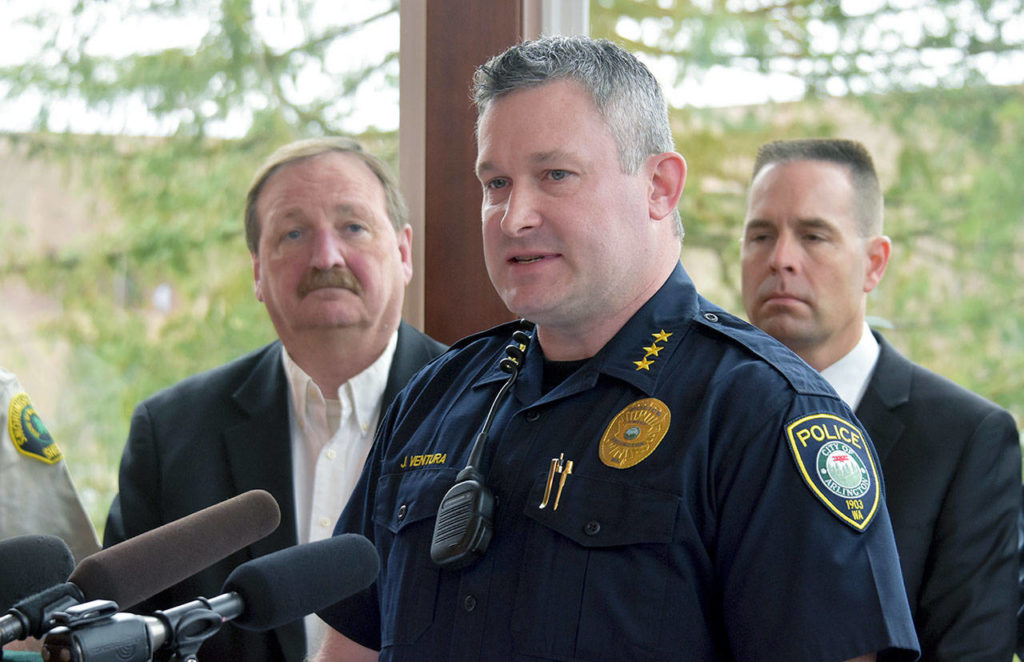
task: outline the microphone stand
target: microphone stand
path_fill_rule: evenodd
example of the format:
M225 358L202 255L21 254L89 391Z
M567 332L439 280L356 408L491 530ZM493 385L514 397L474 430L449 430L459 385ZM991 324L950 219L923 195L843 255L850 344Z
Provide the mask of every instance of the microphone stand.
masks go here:
M172 655L169 662L197 662L196 652L205 640L217 633L224 623L239 616L243 610L242 602L235 593L228 593L209 599L201 597L191 602L167 610L155 611L154 617L163 623Z
M56 617L61 626L51 631L43 641L43 658L63 662L149 662L158 650L170 650L170 662L197 662L197 653L203 642L220 630L224 622L238 617L243 609L242 601L233 592L210 599L202 598L170 609L157 611L151 616L117 613L117 604L109 601L95 601L70 608Z

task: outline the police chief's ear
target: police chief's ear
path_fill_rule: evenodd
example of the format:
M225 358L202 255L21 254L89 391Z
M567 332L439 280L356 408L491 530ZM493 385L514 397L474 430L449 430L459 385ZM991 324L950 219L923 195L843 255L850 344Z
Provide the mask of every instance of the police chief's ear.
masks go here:
M665 152L648 157L645 167L650 179L649 194L649 211L651 219L660 220L667 217L675 210L684 188L686 176L686 162L680 154L673 152Z

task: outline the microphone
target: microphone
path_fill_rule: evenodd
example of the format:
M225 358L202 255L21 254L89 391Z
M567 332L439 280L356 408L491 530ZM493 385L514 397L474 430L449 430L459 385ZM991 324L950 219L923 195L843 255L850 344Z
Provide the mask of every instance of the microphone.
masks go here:
M366 538L357 534L344 534L284 549L238 566L225 581L224 591L237 593L245 606L241 614L234 620L234 624L246 630L263 631L275 628L326 608L365 589L376 580L380 563L376 547Z
M0 541L0 612L6 611L16 602L25 597L30 596L49 587L66 581L76 565L71 551L62 539L51 535L23 535Z
M102 662L113 651L118 651L120 662L149 660L160 649L171 649L175 659L193 659L200 645L229 621L244 629L258 631L273 629L330 606L364 589L373 583L379 571L379 558L373 543L358 534L346 534L283 549L245 563L235 568L223 585L224 594L209 599L203 598L146 616L104 613L105 602L94 602L73 607L59 617L67 625L50 631L43 643L43 659L71 662Z
M280 523L280 512L277 502L270 493L263 490L251 490L124 541L83 559L69 577L69 581L79 586L87 599L104 599L116 602L121 609L127 609L183 580L273 532Z
M20 601L0 618L0 646L29 635L38 638L55 626L54 614L88 600L107 600L130 607L168 588L272 532L280 523L280 510L274 498L264 490L252 490L126 540L83 559L68 577L68 582L52 587Z

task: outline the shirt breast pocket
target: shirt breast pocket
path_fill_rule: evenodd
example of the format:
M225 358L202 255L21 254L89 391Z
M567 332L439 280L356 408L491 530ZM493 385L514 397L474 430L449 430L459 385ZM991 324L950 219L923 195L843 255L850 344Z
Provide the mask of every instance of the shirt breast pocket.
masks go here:
M589 477L584 473L575 473L568 479L556 510L553 495L544 509L539 508L546 486L546 476L537 477L523 514L533 522L527 529L512 621L513 639L518 652L550 658L571 657L592 660L631 660L664 659L664 651L659 651L659 631L670 626L664 613L665 593L679 575L673 568L670 545L673 541L681 497L628 482L615 482Z
M380 549L388 550L382 560L380 592L382 629L381 640L383 646L415 643L433 622L440 569L430 560L429 551L436 513L442 498L455 481L458 470L447 468L426 468L381 476L378 483L375 502L374 522Z

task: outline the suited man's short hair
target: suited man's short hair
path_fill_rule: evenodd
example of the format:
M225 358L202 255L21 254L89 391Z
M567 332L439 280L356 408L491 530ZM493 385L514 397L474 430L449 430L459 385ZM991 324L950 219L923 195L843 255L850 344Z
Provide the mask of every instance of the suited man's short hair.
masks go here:
M797 161L820 161L834 163L846 168L850 176L854 191L854 203L857 216L857 230L862 237L881 235L883 231L883 198L874 164L870 153L862 143L853 140L834 138L811 138L774 141L766 144L759 149L751 178L752 182L761 170L771 164L780 164Z

